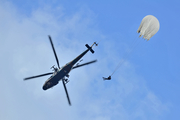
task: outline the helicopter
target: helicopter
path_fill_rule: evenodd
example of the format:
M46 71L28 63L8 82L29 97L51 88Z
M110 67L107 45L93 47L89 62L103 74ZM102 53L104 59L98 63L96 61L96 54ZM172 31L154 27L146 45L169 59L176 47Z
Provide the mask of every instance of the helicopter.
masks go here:
M59 83L59 81L62 81L65 91L69 105L71 105L71 103L66 86L66 85L69 81L68 80L70 71L73 69L86 65L97 62L97 60L92 60L94 61L87 62L83 64L79 64L78 62L80 59L80 63L82 61L81 58L89 51L91 51L91 53L94 53L94 50L92 48L95 44L96 46L98 45L95 41L90 47L88 44L84 45L88 48L87 49L74 59L62 67L60 67L58 57L57 57L55 49L50 35L48 36L51 44L51 46L53 50L58 67L54 67L56 66L54 65L50 68L53 69L53 72L51 72L39 75L28 77L23 79L26 80L32 79L34 78L41 77L49 75L51 75L45 82L42 88L44 90L46 90L53 87Z

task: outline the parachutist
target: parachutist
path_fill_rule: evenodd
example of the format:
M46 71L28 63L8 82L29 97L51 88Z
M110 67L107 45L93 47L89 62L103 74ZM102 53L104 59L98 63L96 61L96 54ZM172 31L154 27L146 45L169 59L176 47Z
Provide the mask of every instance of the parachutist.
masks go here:
M110 76L107 78L103 77L103 80L111 80L111 76Z

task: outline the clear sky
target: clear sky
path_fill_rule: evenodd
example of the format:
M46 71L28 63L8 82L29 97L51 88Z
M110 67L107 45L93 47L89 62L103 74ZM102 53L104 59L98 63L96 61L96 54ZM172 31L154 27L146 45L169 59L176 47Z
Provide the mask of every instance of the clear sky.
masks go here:
M180 34L179 36L180 20L180 0L125 0L127 1L111 0L101 1L89 0L85 1L81 0L50 0L0 0L0 67L1 65L0 74L1 79L0 88L0 120L50 120L75 120L150 120L176 120L180 118L180 91L180 69L180 57L179 53L180 49ZM24 82L23 78L34 75L50 72L50 67L56 64L54 55L47 35L51 35L59 60L61 66L70 61L86 49L85 44L91 45L94 41L100 41L99 46L94 48L95 54L88 53L83 59L83 63L96 59L99 61L94 64L73 70L70 74L70 81L67 85L68 90L72 104L71 108L68 104L64 89L61 82L56 86L46 91L41 90L43 85L48 76ZM147 42L138 37L137 31L142 19L147 15L154 15L160 21L160 30ZM103 81L102 76L108 77L122 59L124 62L112 77L112 81ZM135 49L132 49L133 43L139 41ZM123 57L131 51L129 57Z

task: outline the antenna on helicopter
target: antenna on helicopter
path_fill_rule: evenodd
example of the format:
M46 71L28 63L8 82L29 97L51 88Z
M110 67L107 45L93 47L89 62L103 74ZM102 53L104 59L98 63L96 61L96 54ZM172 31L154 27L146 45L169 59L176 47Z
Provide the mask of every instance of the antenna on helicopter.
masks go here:
M79 63L83 61L83 59L81 59L76 65L76 66L80 64Z

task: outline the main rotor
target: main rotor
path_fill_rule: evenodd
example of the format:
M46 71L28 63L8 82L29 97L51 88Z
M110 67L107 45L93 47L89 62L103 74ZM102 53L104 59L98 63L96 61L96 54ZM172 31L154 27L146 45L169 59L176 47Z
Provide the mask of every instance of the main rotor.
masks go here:
M59 69L60 69L59 61L54 47L52 40L50 35L48 35L52 48L54 53L57 64Z

